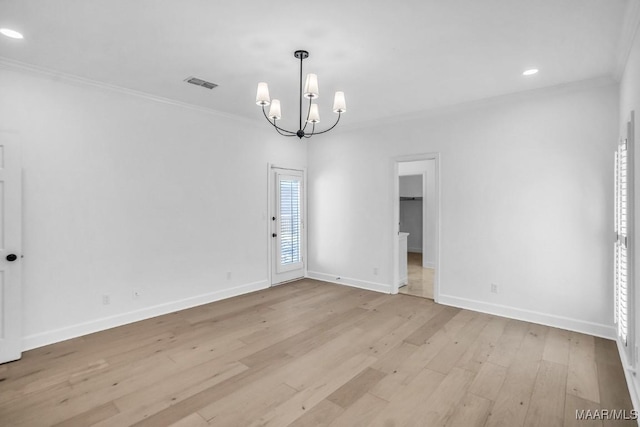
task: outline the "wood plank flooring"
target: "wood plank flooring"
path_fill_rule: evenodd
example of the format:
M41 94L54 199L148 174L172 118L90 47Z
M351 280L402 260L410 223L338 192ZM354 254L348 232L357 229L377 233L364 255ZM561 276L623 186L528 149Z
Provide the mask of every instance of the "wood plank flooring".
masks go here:
M425 298L434 299L434 290L433 292L435 269L433 268L423 268L422 263L422 253L409 252L407 255L408 267L408 284L399 288L399 293L407 295L411 295Z
M392 296L310 280L301 281L143 321L26 352L20 361L0 365L0 425L5 426L406 426L614 426L637 425L634 421L576 420L576 410L632 409L616 347L613 341L519 321L438 305L431 300L398 295Z

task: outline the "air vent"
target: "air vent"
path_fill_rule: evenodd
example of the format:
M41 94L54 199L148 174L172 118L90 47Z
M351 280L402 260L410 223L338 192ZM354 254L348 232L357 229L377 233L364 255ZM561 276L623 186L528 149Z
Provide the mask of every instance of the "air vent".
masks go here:
M212 89L218 86L217 84L209 82L206 81L195 77L190 77L184 80L187 82L198 86L200 86L208 89Z

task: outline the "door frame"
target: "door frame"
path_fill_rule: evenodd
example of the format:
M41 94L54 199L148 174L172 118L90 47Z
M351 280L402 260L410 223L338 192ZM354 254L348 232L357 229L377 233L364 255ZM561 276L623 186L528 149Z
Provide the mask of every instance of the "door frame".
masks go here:
M390 225L390 230L392 238L393 280L391 287L391 294L397 294L400 285L398 252L399 250L398 238L400 217L399 212L400 206L399 197L399 163L427 160L434 160L435 190L434 198L435 208L435 233L436 247L434 255L435 272L434 277L434 301L438 302L440 297L441 245L441 208L440 195L441 189L440 180L440 153L432 153L398 156L391 158L391 182L393 183L391 192L392 202L392 222ZM423 180L423 195L425 190ZM423 236L425 225L423 222ZM423 219L425 214L423 210ZM425 243L423 240L423 248Z
M269 287L287 282L279 282L274 285L273 276L273 260L275 256L272 241L272 218L276 210L275 202L276 194L275 189L274 170L277 169L285 171L290 171L301 172L303 181L302 219L303 223L302 240L302 245L301 249L303 262L303 277L308 277L307 252L307 213L308 209L307 184L307 171L306 167L297 167L283 166L271 163L267 163L267 212L265 233L267 241L267 265L268 281Z

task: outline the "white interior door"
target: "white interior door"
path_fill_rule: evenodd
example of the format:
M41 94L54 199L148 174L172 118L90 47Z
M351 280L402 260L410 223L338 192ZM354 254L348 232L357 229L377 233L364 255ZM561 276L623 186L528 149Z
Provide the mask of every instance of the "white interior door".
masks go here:
M304 171L272 168L273 178L273 197L271 213L271 228L272 252L271 281L272 285L281 283L304 277L305 273L305 225L304 216L305 206L304 175Z
M16 360L20 358L22 349L21 334L22 298L21 283L21 168L17 138L13 134L0 132L0 363Z

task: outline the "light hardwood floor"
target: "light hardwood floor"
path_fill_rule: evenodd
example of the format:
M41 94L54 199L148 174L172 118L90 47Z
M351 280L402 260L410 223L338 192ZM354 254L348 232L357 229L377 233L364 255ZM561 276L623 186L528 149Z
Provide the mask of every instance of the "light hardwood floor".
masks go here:
M575 409L632 409L615 342L564 330L438 305L427 299L387 295L310 280L301 281L147 320L26 352L22 360L0 366L0 425L7 426L252 426L508 426L581 426L636 425L632 422L575 421Z
M433 290L435 269L431 268L423 268L422 263L422 254L420 253L409 252L407 257L408 263L408 285L399 288L399 293L427 298L434 299L434 294Z

